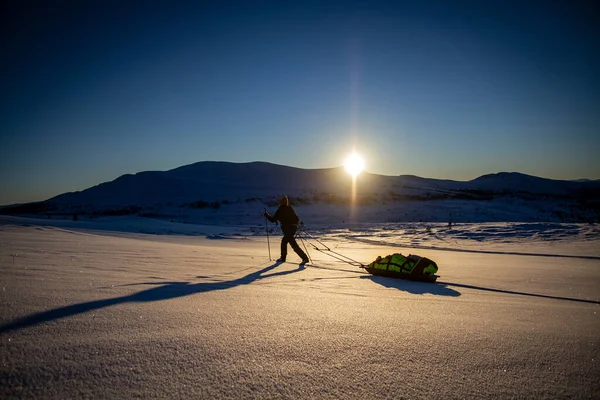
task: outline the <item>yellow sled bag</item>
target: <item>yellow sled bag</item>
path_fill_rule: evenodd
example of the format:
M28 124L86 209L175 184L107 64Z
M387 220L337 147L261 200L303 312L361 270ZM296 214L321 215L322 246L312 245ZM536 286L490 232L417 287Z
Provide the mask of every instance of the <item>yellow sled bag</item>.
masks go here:
M425 281L434 283L438 276L436 274L438 270L437 264L433 261L425 257L421 257L416 255L410 255L406 257L398 252L384 257L379 257L365 268L370 274L398 278Z

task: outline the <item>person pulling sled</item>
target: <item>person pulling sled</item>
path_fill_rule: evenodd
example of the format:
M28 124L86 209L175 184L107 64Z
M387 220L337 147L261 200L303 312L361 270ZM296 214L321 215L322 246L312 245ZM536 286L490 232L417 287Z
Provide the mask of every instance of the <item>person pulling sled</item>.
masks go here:
M264 217L273 223L280 222L283 235L281 242L281 257L276 261L285 263L287 254L287 244L289 243L298 256L302 259L300 266L310 262L306 254L299 246L295 239L296 234L300 220L295 211L289 204L289 200L287 196L284 196L279 199L279 206L274 215L272 217L265 209Z

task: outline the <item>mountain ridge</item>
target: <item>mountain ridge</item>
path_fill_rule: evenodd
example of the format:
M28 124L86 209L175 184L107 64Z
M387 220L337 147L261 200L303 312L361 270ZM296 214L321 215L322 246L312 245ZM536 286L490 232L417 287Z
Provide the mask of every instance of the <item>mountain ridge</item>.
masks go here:
M353 207L360 211L353 214L387 220L416 219L441 219L444 212L431 210L448 210L443 219L469 219L468 207L477 207L483 215L489 214L486 209L499 209L498 213L492 212L491 220L523 219L524 210L537 203L531 213L540 215L530 217L535 220L542 218L564 220L584 221L597 219L600 200L600 181L569 181L548 179L516 172L503 172L486 174L469 181L426 178L410 175L389 176L364 172L358 176L354 190L352 179L343 167L307 169L258 161L239 163L219 161L201 161L164 171L144 171L133 174L124 174L111 181L101 183L81 191L63 193L41 202L2 207L0 214L124 215L128 214L186 216L193 219L202 210L236 209L239 214L251 203L271 207L282 194L288 195L294 204L300 206L336 206L348 211ZM509 204L519 203L519 209L511 214Z

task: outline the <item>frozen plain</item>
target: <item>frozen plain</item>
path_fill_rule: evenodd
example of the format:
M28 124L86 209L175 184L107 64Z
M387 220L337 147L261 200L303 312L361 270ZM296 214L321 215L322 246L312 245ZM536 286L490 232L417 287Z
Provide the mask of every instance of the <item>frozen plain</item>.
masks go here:
M557 234L520 236L524 225L465 224L444 232L442 227L395 229L368 225L352 231L320 228L311 231L333 250L367 264L377 256L398 252L428 256L440 265L438 284L375 277L308 247L313 263L301 268L293 252L286 263L278 265L269 259L265 234L242 227L204 227L122 219L113 224L61 222L3 217L0 221L0 342L2 358L0 398L223 398L480 399L600 399L600 241L596 226L553 225ZM271 256L277 258L279 236L270 236ZM142 234L149 230L170 235Z

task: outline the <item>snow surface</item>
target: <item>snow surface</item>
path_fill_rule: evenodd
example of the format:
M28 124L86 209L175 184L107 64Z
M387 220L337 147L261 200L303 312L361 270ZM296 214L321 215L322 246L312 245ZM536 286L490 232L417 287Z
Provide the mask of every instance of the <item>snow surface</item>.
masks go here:
M478 398L600 399L600 290L600 236L598 224L518 223L458 224L396 224L312 225L306 230L322 243L303 235L313 263L300 268L293 252L281 266L269 260L266 233L260 220L252 224L209 226L127 217L75 221L6 217L0 217L0 338L2 359L0 398L258 398L455 399ZM426 256L438 262L440 279L434 284L375 277L312 248L313 243L363 263L394 252ZM280 234L274 229L269 236L271 258L278 256Z

